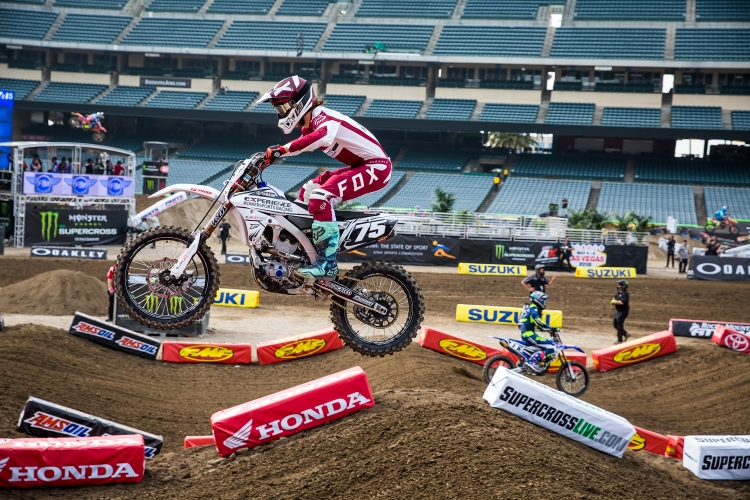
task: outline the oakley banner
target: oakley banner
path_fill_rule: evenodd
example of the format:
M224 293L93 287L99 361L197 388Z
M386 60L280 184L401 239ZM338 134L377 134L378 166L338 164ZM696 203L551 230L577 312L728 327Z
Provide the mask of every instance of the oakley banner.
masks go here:
M119 245L125 242L127 231L128 212L124 210L79 210L34 207L27 209L25 228L25 245Z
M750 282L750 258L726 258L715 256L700 256L696 255L691 258L688 273L688 278L701 280L720 281L737 281Z

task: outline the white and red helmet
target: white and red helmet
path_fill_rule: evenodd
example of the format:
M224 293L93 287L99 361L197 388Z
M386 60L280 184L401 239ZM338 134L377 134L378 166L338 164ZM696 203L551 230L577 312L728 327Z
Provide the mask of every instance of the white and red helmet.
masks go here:
M275 108L279 117L278 126L286 134L290 134L302 118L313 106L315 99L315 93L311 83L296 75L284 79L279 82L256 102L259 103L270 101Z

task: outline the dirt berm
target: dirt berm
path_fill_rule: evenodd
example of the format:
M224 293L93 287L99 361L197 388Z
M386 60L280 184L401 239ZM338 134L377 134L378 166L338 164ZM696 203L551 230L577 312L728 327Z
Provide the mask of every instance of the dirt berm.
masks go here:
M0 289L0 310L5 313L34 314L41 314L58 316L65 315L71 315L78 311L94 315L106 315L108 305L107 288L105 282L83 272L63 269L58 269L41 273L22 281L13 284Z
M748 483L702 482L671 459L627 452L622 460L598 452L488 406L481 398L485 384L479 380L481 368L413 345L397 355L382 359L365 358L345 349L317 357L268 366L179 365L147 361L110 350L51 328L23 325L0 334L0 437L21 437L14 431L19 412L29 394L165 436L163 454L148 462L146 478L142 484L26 492L14 491L1 493L12 498L251 498L531 498L652 498L738 499L750 496ZM631 369L594 376L587 400L617 412L637 424L679 434L698 431L750 433L747 408L734 401L747 401L750 378L746 357L707 343L683 349L679 355L668 356ZM182 451L183 436L210 434L209 417L214 412L357 364L365 368L375 392L376 407L330 424L219 462L212 446ZM700 374L714 365L721 366L731 382L724 384L716 371Z

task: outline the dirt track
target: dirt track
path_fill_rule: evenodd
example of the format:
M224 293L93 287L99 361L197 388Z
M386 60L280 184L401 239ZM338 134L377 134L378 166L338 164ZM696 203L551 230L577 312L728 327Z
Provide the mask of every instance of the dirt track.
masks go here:
M164 452L148 464L147 478L140 485L9 493L9 497L120 498L352 498L474 498L505 497L550 498L552 490L558 498L748 498L750 487L747 483L701 482L672 459L629 453L619 461L487 406L480 398L484 388L479 367L413 345L395 357L372 359L344 350L287 364L242 367L168 364L148 361L106 349L54 329L28 326L11 328L0 337L0 388L5 396L0 401L0 436L18 436L13 426L27 396L34 395L165 436ZM750 397L750 377L746 357L707 343L684 348L677 354L619 371L592 375L592 387L584 399L623 415L635 424L665 433L750 433L745 403ZM183 436L210 433L208 421L212 412L354 365L361 365L369 376L376 399L375 408L214 465L207 463L217 457L213 448L181 450Z

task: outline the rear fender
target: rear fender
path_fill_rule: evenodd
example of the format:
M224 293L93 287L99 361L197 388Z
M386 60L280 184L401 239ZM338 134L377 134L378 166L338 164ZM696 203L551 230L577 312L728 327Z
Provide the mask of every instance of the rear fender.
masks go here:
M375 244L389 239L395 235L395 228L398 222L397 220L391 219L386 215L377 215L379 216L368 217L351 221L346 228L342 231L339 251L347 251Z
M163 196L166 194L182 191L202 197L213 201L215 200L220 203L226 201L225 195L220 191L209 186L190 184L174 184L156 192L148 197L153 198Z

